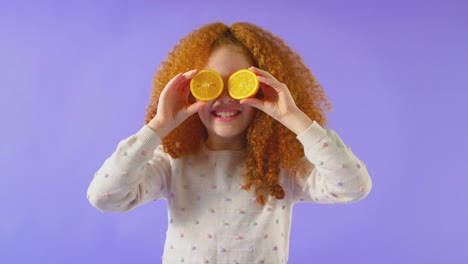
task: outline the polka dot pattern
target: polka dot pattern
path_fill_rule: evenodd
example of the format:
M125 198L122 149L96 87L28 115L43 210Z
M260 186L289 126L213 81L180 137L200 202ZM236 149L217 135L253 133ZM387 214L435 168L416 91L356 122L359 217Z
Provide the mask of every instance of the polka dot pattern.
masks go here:
M121 162L145 161L128 168L121 168L119 164L109 164L94 173L94 180L102 182L102 187L119 180L126 183L135 182L141 175L153 170L153 162L171 162L168 167L168 174L172 177L170 182L154 184L159 175L146 175L145 182L154 181L147 185L131 186L120 188L100 188L98 193L86 197L98 197L107 203L120 202L114 207L143 204L142 199L150 200L166 191L170 211L168 237L166 249L171 262L188 262L216 263L218 261L209 252L217 251L216 256L229 256L229 263L284 263L285 258L282 254L289 243L284 241L288 238L289 220L293 201L300 201L336 204L348 199L346 195L355 193L357 197L368 191L362 184L362 177L356 177L357 173L364 175L366 170L361 170L365 164L350 153L350 147L333 138L325 137L313 146L304 146L305 154L313 166L308 167L304 180L297 178L291 172L292 185L281 184L286 193L285 199L279 200L265 196L266 206L259 206L253 190L248 191L244 190L244 183L240 163L234 163L220 155L194 155L190 161L184 157L179 159L161 158L162 149L155 150L152 161L148 161L152 149L148 147L136 149L131 147L119 149L113 157ZM246 261L248 254L255 257L256 261ZM335 154L340 160L333 160L329 153ZM265 256L258 256L262 252L270 252ZM307 150L314 151L313 155L308 155ZM290 191L297 192L294 197L290 195ZM281 175L280 180L286 177Z

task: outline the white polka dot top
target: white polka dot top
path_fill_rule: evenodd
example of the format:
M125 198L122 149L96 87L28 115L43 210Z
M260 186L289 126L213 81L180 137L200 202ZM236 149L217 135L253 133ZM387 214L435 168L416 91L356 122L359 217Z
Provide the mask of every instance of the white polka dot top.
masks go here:
M251 264L255 263L272 264L287 263L292 210L293 205L298 202L329 204L339 204L356 202L366 197L372 187L371 179L364 163L358 159L333 130L323 128L315 121L309 128L297 137L304 147L305 157L302 163L305 168L304 173L295 175L288 175L282 170L278 181L285 191L285 198L281 200L268 196L266 205L262 207L257 203L254 193L254 187L249 191L242 189L244 182L243 172L245 168L243 151L212 151L203 145L199 153L175 159L163 152L160 139L156 133L147 126L143 126L137 133L121 141L116 150L104 163L96 173L88 189L87 198L92 205L103 212L125 212L152 201L164 199L168 202L168 225L162 263L167 264L184 263Z

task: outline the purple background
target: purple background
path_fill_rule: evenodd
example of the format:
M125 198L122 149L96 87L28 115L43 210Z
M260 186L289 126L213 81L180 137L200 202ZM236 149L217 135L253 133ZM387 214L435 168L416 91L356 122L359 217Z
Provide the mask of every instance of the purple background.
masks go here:
M270 1L194 1L188 4L177 1L2 1L0 5L0 115L1 119L0 263L160 263L167 224L166 201L154 202L126 213L101 213L87 202L86 191L95 171L114 150L118 142L136 132L142 125L150 93L153 74L169 50L188 32L210 22L250 21L274 32L300 53L327 93L336 110L329 115L330 125L366 164L373 181L373 188L369 196L359 203L335 206L331 205L297 204L294 210L289 263L468 263L467 157L468 41L468 2L463 1L285 1L281 5Z

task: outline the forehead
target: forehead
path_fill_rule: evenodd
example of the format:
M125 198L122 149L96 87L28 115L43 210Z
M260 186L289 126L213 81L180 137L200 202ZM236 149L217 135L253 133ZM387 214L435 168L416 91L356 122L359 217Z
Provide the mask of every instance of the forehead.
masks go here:
M241 48L237 47L228 46L225 46L214 49L211 53L204 68L216 71L224 77L231 74L240 69L244 69L248 68L252 66L252 62L250 58L243 52Z

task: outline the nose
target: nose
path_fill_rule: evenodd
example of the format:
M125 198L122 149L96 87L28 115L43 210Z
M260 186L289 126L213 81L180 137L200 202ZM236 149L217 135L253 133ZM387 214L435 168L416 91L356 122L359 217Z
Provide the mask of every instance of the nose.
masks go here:
M229 93L227 87L224 87L223 91L220 96L215 100L220 101L224 103L233 103L237 100L233 98L229 95Z

